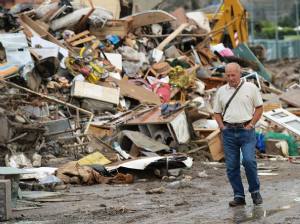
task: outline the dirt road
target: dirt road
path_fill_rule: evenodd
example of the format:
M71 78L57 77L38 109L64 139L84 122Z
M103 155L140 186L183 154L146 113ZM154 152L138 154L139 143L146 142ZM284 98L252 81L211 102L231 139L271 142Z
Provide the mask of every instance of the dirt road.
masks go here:
M231 189L226 178L224 165L205 165L196 161L191 170L184 171L184 175L192 176L192 181L177 185L173 183L156 179L141 179L130 185L102 185L71 187L64 199L75 199L68 202L43 203L39 209L18 211L14 212L14 219L8 223L28 224L47 223L107 223L112 224L118 223L122 224L127 223L151 224L166 223L284 223L300 223L300 164L292 164L286 161L258 161L266 166L278 166L277 176L260 176L264 201L263 206L253 206L250 195L246 196L247 206L238 208L228 208L228 202L231 198ZM148 190L162 186L165 193L157 194L145 194ZM198 173L205 170L208 177L198 177Z

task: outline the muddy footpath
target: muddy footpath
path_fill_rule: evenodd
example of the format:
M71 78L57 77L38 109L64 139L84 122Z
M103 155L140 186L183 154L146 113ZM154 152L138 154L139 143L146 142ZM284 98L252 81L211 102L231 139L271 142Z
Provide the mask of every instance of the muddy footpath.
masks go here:
M247 205L239 208L229 208L228 203L231 198L231 189L227 181L224 163L204 163L196 160L191 170L181 170L179 177L171 182L167 179L161 180L157 178L153 179L138 178L133 185L109 185L73 186L64 192L60 198L62 202L47 202L41 203L34 209L14 211L12 220L6 223L28 224L77 223L137 223L141 224L154 223L276 223L300 223L300 178L300 165L290 163L286 161L272 161L258 160L258 166L276 167L272 175L260 176L261 185L264 202L262 206L253 206L249 192L246 197ZM247 185L243 169L242 170L245 189L246 191ZM263 170L258 172L264 174Z

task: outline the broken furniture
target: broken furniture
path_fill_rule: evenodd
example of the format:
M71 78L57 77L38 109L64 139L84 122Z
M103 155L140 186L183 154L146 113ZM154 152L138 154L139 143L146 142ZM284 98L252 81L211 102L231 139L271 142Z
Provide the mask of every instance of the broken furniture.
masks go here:
M23 174L28 174L29 172L21 169L10 167L0 167L0 179L6 179L10 180L11 184L11 205L14 209L16 207L17 199L19 196L19 185L20 175Z
M126 130L139 131L147 136L152 138L157 141L170 146L170 145L175 146L181 144L188 143L191 137L190 132L188 125L186 114L184 110L180 110L171 115L167 117L162 117L160 107L156 107L151 110L143 114L138 117L131 120L121 126L121 130Z
M267 142L269 139L273 139L280 140L276 146L278 148L280 148L281 152L284 156L299 156L298 149L299 146L296 140L292 135L281 133L274 132L270 131L272 132L267 132L264 137Z
M118 141L122 149L128 151L131 156L136 157L143 155L157 155L156 153L163 151L167 151L167 152L171 149L166 145L154 140L151 138L140 132L134 131L124 130L119 134Z
M70 108L75 109L76 116L73 121L75 126L72 129L69 119L61 119L53 120L45 122L38 122L28 125L18 124L15 129L19 127L20 130L34 130L39 134L45 131L45 126L47 130L44 136L49 142L54 141L56 142L59 141L61 145L73 153L75 157L77 156L79 151L85 149L89 142L89 138L86 134L90 122L93 116L94 115L90 112L66 102L41 94L7 81L1 80L3 82L9 85L19 89L23 90L32 94L56 103L61 104L65 106ZM84 132L84 126L80 121L80 112L87 114L91 117L90 118ZM0 138L6 139L8 134L3 134L5 135L0 135ZM9 139L9 143L17 139ZM1 114L0 118L6 120ZM28 136L26 136L25 140L28 140ZM31 127L34 126L39 125L38 127ZM36 142L36 137L33 141ZM39 128L40 125L43 128ZM24 131L21 133L24 134Z
M213 128L204 128L194 127L194 130L196 134L200 139L195 141L195 142L207 144L208 147L212 158L215 161L219 161L223 159L224 157L224 152L223 145L221 137L221 133L219 129Z
M215 161L219 161L223 159L224 157L224 152L223 145L221 137L221 132L216 121L212 119L200 119L194 122L193 123L193 129L197 137L198 138L192 142L203 145L200 148L207 146L210 152L211 158Z
M288 143L286 141L278 139L267 139L265 142L265 153L271 155L275 155L288 156Z
M82 153L87 146L89 144L90 140L87 135L83 134L76 134L76 129L71 128L71 124L69 119L61 119L57 120L50 121L43 123L46 129L46 131L44 135L47 141L56 141L68 152L76 158L77 158L80 152Z
M75 81L71 89L71 96L77 97L75 98L81 103L81 107L87 109L96 114L99 113L106 111L114 112L116 111L116 107L119 103L119 99L120 91L118 88L112 88L98 85L86 82L79 81Z
M300 136L300 118L284 109L280 108L281 109L270 110L272 111L264 112L263 114L266 118L287 129L297 135Z
M207 136L206 139L207 140L209 149L213 160L218 161L219 161L224 158L224 152L223 145L221 137L221 133L219 129L217 129Z

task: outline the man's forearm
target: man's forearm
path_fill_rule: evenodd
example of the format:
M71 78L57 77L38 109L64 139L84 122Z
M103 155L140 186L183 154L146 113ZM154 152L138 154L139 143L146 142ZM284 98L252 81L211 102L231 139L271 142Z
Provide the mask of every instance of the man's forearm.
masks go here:
M263 113L263 106L255 108L255 110L253 116L253 117L250 123L254 126L255 126L255 125L261 117Z
M221 130L225 127L224 126L223 120L221 114L215 113L214 116L215 120L217 121L218 125Z

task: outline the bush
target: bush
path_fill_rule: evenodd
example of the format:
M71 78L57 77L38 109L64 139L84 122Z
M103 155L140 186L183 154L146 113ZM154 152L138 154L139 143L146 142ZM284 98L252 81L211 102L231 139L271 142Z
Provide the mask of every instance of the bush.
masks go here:
M276 37L276 28L274 24L270 22L266 21L264 21L260 23L261 28L260 32L257 32L256 35L257 38L268 39L275 39ZM278 35L279 39L284 39L284 36L291 35L295 35L297 34L296 31L292 30L294 29L290 27L283 27L282 29L278 31Z

